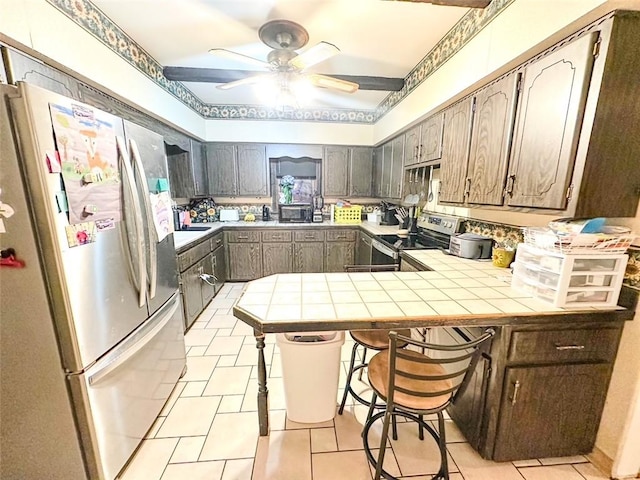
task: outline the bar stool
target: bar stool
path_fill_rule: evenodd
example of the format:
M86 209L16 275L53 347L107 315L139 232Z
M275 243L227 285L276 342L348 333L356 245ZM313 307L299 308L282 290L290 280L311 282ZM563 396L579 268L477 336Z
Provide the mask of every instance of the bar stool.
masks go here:
M366 406L370 406L370 402L355 392L352 387L351 383L354 373L359 371L358 379L361 380L363 369L368 365L366 361L367 351L370 350L378 351L387 350L389 345L389 334L390 330L374 330L355 330L348 332L354 341L351 356L347 379L341 403L337 413L342 415L346 404L347 398L350 393L356 401ZM368 272L391 271L398 271L398 265L345 265L344 269L348 272ZM360 363L355 365L358 347L363 347L363 351ZM410 329L397 330L404 335L410 337L411 333ZM393 429L393 438L397 440L397 430L394 422ZM377 408L384 408L386 404L379 404Z
M368 375L373 394L366 422L362 433L365 452L369 462L375 469L374 479L378 480L382 477L389 480L398 480L383 469L389 426L399 416L416 422L423 428L427 430L439 446L441 461L440 469L432 479L449 480L444 420L443 411L463 393L475 369L481 353L480 346L495 334L494 330L488 329L484 334L472 341L458 345L438 345L417 341L393 331L389 333L389 352L378 352L369 362ZM368 439L369 430L376 421L384 417L383 426L377 460L372 454ZM422 415L436 414L438 418L438 431L423 420ZM378 398L386 402L385 410L374 415L373 410ZM406 344L426 349L427 355L411 350L405 349ZM447 352L446 358L433 358L434 353Z

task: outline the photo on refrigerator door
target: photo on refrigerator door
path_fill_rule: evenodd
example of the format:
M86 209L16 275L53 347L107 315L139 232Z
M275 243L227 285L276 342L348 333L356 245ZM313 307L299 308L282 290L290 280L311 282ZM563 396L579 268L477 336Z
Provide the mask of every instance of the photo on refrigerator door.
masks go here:
M69 222L73 224L91 221L108 220L119 221L121 217L121 193L115 135L115 131L111 123L100 118L100 112L84 106L74 104L70 107L50 103L49 108L69 206Z

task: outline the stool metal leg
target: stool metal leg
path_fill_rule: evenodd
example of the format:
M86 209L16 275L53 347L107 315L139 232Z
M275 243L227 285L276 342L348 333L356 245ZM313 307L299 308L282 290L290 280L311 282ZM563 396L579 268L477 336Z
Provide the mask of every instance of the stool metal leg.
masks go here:
M438 440L441 457L441 467L438 476L433 478L440 478L443 480L449 480L448 465L447 451L446 446L446 441L445 426L444 417L442 411L437 412L438 419L439 441Z
M338 414L342 415L350 389L351 382L353 374L355 359L357 352L358 343L354 343L351 356L349 369L345 387L342 400L338 412Z
M386 447L389 425L392 415L391 409L387 408L385 412L382 432L381 435L381 441L376 468L374 479L376 480L380 480L382 472L383 467L383 463L386 451ZM395 426L395 417L393 423Z
M363 347L363 353L362 358L361 365L366 365L367 348L365 347ZM359 374L358 378L361 382L362 379L362 375L364 370L364 368L361 368Z

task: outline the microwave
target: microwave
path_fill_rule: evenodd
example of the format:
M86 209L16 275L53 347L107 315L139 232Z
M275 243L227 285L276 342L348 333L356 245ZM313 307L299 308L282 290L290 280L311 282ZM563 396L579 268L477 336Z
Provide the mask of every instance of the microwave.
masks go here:
M285 223L309 223L312 221L313 213L312 205L306 204L280 204L278 207L278 221Z

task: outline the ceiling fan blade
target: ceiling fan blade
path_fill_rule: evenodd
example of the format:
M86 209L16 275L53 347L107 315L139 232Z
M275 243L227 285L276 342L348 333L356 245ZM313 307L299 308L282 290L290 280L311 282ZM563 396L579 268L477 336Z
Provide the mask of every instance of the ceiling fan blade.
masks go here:
M324 88L328 88L341 91L347 93L355 93L359 89L359 85L353 82L347 81L329 76L317 74L310 74L305 77L315 86Z
M262 60L261 60L235 52L225 49L215 48L209 50L209 54L210 53L219 57L226 58L232 60L259 67L264 68L271 69L271 64Z
M226 90L240 86L257 84L266 80L271 79L278 75L275 73L267 73L263 74L258 74L254 75L238 80L218 85L215 87L221 90Z
M242 79L257 74L257 72L248 70L229 70L206 68L182 67L168 66L163 68L163 72L165 77L170 80L189 82L218 83L226 83ZM359 84L359 90L392 91L401 91L404 85L404 79L400 78L393 78L370 76L359 76L331 74L331 77L349 82L353 82Z
M340 52L340 49L334 45L330 43L322 41L298 55L289 61L289 64L299 69L304 69L321 62L336 55Z
M398 1L402 1L418 3L430 3L435 5L448 6L460 7L475 8L486 8L490 4L492 0L395 0Z

